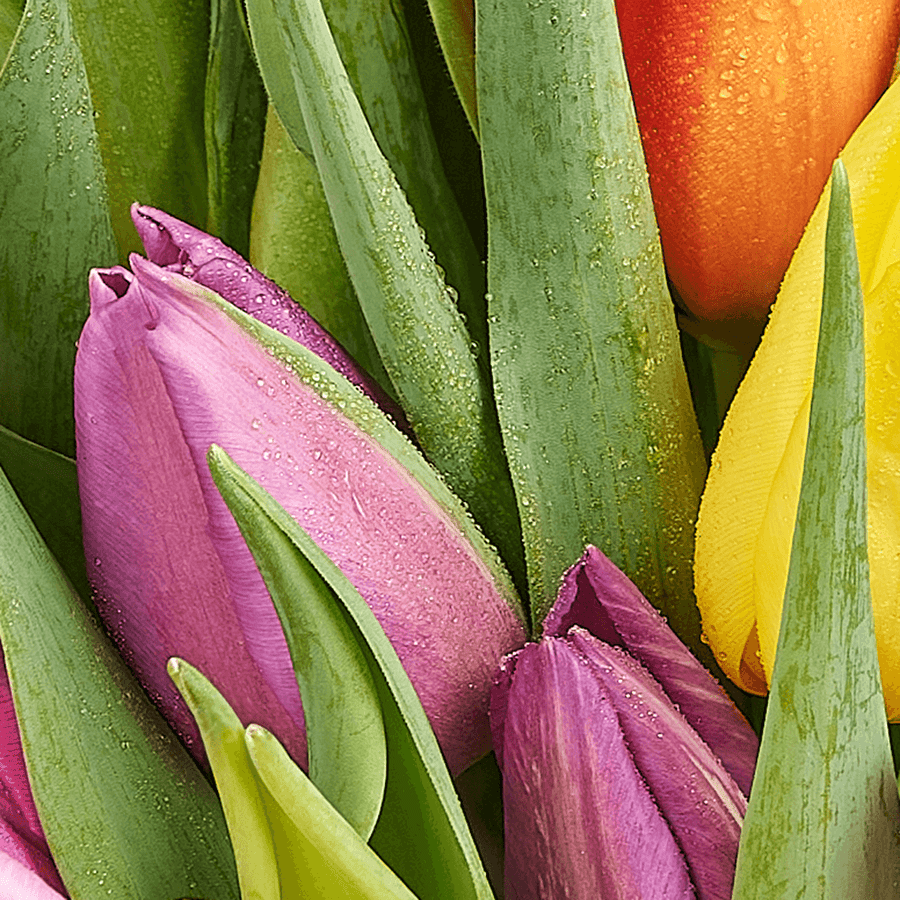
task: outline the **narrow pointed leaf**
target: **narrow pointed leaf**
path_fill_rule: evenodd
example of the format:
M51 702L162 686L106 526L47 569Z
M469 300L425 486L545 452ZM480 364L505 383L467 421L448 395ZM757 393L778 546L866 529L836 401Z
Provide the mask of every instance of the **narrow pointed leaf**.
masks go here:
M846 172L839 161L833 170L831 201L826 235L825 280L808 440L771 694L753 789L743 831L735 879L734 900L800 895L833 900L880 900L895 897L900 877L900 811L890 752L872 617L866 530L867 502L862 299Z
M465 0L429 0L429 7L447 66L470 125L475 135L479 135L476 89L475 44L475 15L474 4Z
M279 614L300 689L307 729L310 777L329 802L366 841L370 837L381 808L386 777L386 749L384 728L376 684L364 651L357 645L357 636L326 583L283 531L273 526L267 514L257 505L245 500L236 516ZM211 467L221 491L222 485L218 456L210 456ZM234 514L238 496L228 488L222 491ZM257 541L260 533L265 535L264 543Z
M275 13L299 101L347 265L380 356L426 456L444 475L453 490L465 501L520 582L523 566L518 521L488 378L473 349L465 325L456 308L455 292L448 288L401 189L375 141L348 80L319 0L304 0L296 5L288 0L274 0ZM251 24L262 0L249 3Z
M236 862L241 896L245 900L281 900L276 850L257 776L244 739L244 727L225 699L199 671L182 660L173 658L168 665L169 674L196 719L213 773L227 824Z
M693 526L706 467L682 362L671 299L668 294L645 167L622 57L613 2L512 3L487 0L479 6L477 21L479 108L489 226L489 324L495 391L525 536L530 594L537 623L554 602L559 578L589 542L609 556L668 617L678 635L707 659L692 593Z
M26 438L70 456L74 454L72 379L75 344L89 309L85 285L89 266L114 262L116 250L110 226L102 164L96 146L93 113L82 57L74 36L66 2L55 0L43 4L30 0L0 79L0 157L4 161L0 178L0 422Z
M248 257L251 213L260 165L267 103L264 87L243 26L239 4L236 0L212 0L210 7L211 25L204 108L208 203L206 231L217 236L243 256Z
M119 247L119 261L124 263L129 252L141 249L130 220L130 206L135 200L161 208L202 228L206 221L207 197L202 86L205 82L209 39L209 0L151 0L138 4L123 4L92 0L68 0L79 45L84 55L95 118L99 147L106 172L113 228ZM95 256L94 265L114 263Z
M32 788L46 837L63 880L73 897L118 896L150 900L166 897L210 896L222 900L237 900L238 890L232 853L218 797L146 696L110 641L77 597L36 532L5 478L0 476L0 631Z
M91 595L85 569L80 504L75 461L28 441L0 426L0 464L20 500L41 536L80 596L87 600Z
M217 447L210 450L210 468L256 559L261 559L272 553L271 548L289 540L303 569L314 569L331 590L333 603L340 606L353 625L375 676L384 718L388 752L388 775L383 809L370 843L383 859L419 896L451 900L493 897L435 737L414 690L394 650L368 606L337 567L320 550L301 527ZM273 600L289 632L290 611L280 605L281 592L273 591Z

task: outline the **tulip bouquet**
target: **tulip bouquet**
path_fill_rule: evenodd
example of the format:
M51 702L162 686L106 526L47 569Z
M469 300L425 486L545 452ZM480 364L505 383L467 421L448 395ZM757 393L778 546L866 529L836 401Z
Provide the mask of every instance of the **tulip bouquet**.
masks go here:
M111 897L174 900L581 898L740 900L803 897L879 900L900 896L900 808L888 719L900 718L898 419L900 264L900 85L888 89L900 32L899 0L723 0L695 5L659 0L428 0L151 0L129 9L105 0L0 0L0 646L0 900Z

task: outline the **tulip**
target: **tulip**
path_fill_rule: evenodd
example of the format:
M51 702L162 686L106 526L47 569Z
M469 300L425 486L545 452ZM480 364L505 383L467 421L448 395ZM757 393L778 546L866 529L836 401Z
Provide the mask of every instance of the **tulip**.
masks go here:
M616 0L622 42L642 137L668 274L688 311L700 319L714 321L745 319L762 323L840 148L889 83L900 26L900 4L895 0L720 0L714 3L685 3L680 0Z
M149 249L168 269L133 255L131 272L119 266L90 273L91 312L79 344L75 375L76 438L86 557L100 615L143 684L196 756L202 753L193 719L165 673L169 656L186 658L217 684L239 717L275 732L299 763L306 757L301 702L282 629L259 572L211 478L205 457L215 442L292 514L369 602L415 685L452 771L458 772L489 750L488 695L497 658L525 641L524 627L510 582L500 567L485 563L485 547L475 547L455 519L400 462L349 418L312 375L304 378L280 362L239 312L228 312L224 300L184 275L188 265L206 275L203 238L192 246L178 273L173 248L159 229ZM237 293L244 275L250 298L258 296L262 277L237 257ZM171 239L179 232L168 217L161 223Z
M663 898L730 898L738 841L757 750L757 739L725 694L627 578L597 549L589 547L580 561L566 573L556 603L546 619L542 639L505 658L491 697L492 731L502 773L506 843L506 885L508 898L596 897Z
M706 636L725 674L748 692L765 693L772 675L805 452L824 275L824 242L828 193L826 189L791 264L758 351L730 409L713 460L699 515L695 563L696 591ZM900 447L897 412L900 407L900 308L900 179L900 84L893 85L851 138L841 156L849 176L864 301L866 363L866 431L868 478L868 539L873 613L887 708L890 719L900 720L900 618L896 601L900 591L900 558L897 551L900 528L900 472L896 466Z
M66 895L45 839L29 784L10 685L0 651L0 740L2 744L2 758L0 762L0 900L48 900Z

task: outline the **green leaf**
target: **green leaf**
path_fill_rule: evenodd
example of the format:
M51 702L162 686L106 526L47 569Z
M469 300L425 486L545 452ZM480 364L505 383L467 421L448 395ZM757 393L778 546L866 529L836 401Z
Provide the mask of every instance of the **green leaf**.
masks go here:
M741 838L733 897L737 900L791 896L837 900L885 900L896 897L900 874L900 811L890 752L872 616L867 549L867 508L863 325L863 307L846 172L839 160L833 170L825 255L825 282L806 456L771 691L756 774Z
M622 56L613 1L564 0L551 5L483 0L477 15L479 110L489 226L489 326L495 390L525 538L530 595L537 624L554 602L560 577L589 543L596 545L632 578L694 650L712 657L699 641L700 627L692 589L693 528L706 464L682 362L673 309L667 289L644 161Z
M292 142L274 107L269 106L259 178L254 200L250 238L250 262L282 287L327 330L389 393L393 391L370 334L344 263L323 189L314 162Z
M0 70L5 60L13 41L24 11L25 0L0 0Z
M517 577L522 575L522 549L516 511L487 374L477 358L451 292L423 238L410 206L374 139L351 87L318 0L274 0L275 16L298 97L348 269L383 363L426 456L444 474L453 490L470 505L474 515ZM251 24L265 5L261 0L249 2Z
M4 161L0 178L0 422L26 438L69 456L74 455L73 374L75 344L88 313L87 276L91 265L109 265L115 261L115 246L110 228L103 169L97 152L92 109L81 54L75 41L66 4L60 0L29 0L16 39L0 77L0 157Z
M0 633L32 789L49 846L71 896L89 898L111 896L151 900L180 896L238 900L234 863L220 804L212 788L152 704L107 637L77 597L22 508L6 478L0 475Z
M0 463L17 495L44 541L81 597L87 599L91 597L91 589L86 575L82 531L80 503L75 461L28 441L0 426Z
M168 664L169 674L191 711L199 728L220 796L236 861L241 897L245 900L282 900L275 844L266 811L266 806L246 744L243 725L221 694L199 671L182 660L173 657Z
M339 569L326 557L308 535L257 483L235 466L221 449L213 446L208 457L212 474L257 561L271 557L289 542L301 571L311 566L330 589L333 604L346 614L375 676L384 719L388 753L388 776L382 812L370 842L379 855L418 895L436 900L493 897L437 742L413 688L395 652L371 610ZM290 598L272 589L273 600L289 636L292 613L282 603Z
M121 261L126 262L128 251L143 251L130 217L130 205L135 201L162 209L201 228L207 223L207 198L203 108L209 37L209 0L146 0L140 3L114 3L107 0L68 0L77 38L85 60L98 137L110 198L110 209Z
M261 78L248 42L238 0L210 0L211 26L204 109L208 190L208 208L206 231L217 236L246 258L249 252L251 210L260 166L267 101Z
M365 841L369 839L381 808L386 778L386 749L384 727L375 679L356 635L331 589L285 533L273 527L271 519L259 505L232 484L220 452L210 451L210 468L249 545L281 620L300 690L307 729L310 777L325 797Z
M412 893L338 813L312 782L293 761L274 736L260 726L252 725L246 730L246 741L253 764L262 786L261 790L275 835L279 863L283 866L282 895L286 897L312 897L333 900L416 900Z

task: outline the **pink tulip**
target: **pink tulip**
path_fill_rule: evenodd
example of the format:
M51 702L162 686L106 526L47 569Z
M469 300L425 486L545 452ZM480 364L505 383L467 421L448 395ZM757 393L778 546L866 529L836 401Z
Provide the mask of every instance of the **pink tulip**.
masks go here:
M509 583L492 572L452 518L395 459L308 383L286 368L222 308L217 298L183 275L132 256L133 274L121 267L91 272L91 314L80 341L75 374L76 435L86 554L99 611L133 669L194 753L201 754L192 718L166 675L165 662L171 655L186 658L220 688L243 722L257 722L276 734L299 762L305 758L305 739L299 693L279 621L258 570L212 480L205 459L210 444L217 443L291 513L347 575L375 612L411 677L453 772L459 771L489 750L488 696L497 658L525 641Z
M10 685L0 651L0 900L21 900L32 897L36 900L65 896L65 891L45 840L28 779Z
M710 675L693 658L635 587L597 550L591 547L566 575L557 601L545 623L542 639L505 658L491 698L492 731L504 782L507 899L559 896L587 900L611 895L647 900L696 897L700 900L729 900L746 797L739 784L749 790L757 746L755 735Z

